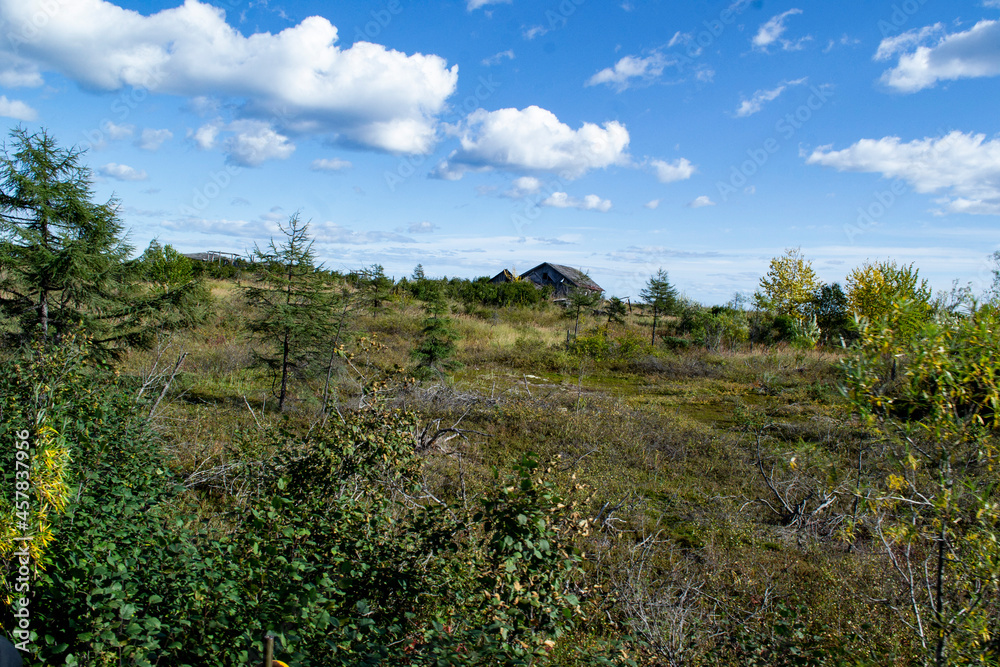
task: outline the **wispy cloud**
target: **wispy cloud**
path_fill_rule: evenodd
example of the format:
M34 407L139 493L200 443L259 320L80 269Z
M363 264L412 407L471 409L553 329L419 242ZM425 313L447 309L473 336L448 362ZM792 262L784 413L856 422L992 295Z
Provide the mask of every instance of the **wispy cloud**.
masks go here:
M766 52L774 44L779 44L783 50L790 51L801 49L805 42L810 40L812 36L806 36L794 41L781 38L787 30L786 21L789 17L804 13L800 9L794 8L775 16L760 26L759 30L752 39L752 44L754 49Z
M515 57L515 52L511 49L507 49L507 50L499 52L489 57L482 60L481 64L485 66L494 66L506 60L513 60Z
M593 86L605 84L615 88L617 92L621 92L631 87L642 84L648 84L660 77L668 61L662 54L655 52L645 57L633 56L626 56L617 61L612 67L606 68L596 73L586 81L585 86Z
M744 117L752 115L760 111L766 103L774 100L782 94L788 86L802 85L808 80L804 77L796 80L782 82L774 88L757 90L749 99L743 99L740 104L735 113L736 117Z
M698 208L717 205L706 195L701 195L687 204L688 207L693 208Z

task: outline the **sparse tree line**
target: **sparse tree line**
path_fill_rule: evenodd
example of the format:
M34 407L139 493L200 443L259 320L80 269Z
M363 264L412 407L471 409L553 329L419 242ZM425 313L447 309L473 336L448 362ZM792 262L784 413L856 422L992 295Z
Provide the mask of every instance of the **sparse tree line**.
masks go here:
M527 455L477 497L433 495L422 466L438 437L467 436L460 427L421 429L416 414L390 406L386 376L440 379L458 369L456 312L489 319L498 308L547 310L549 293L528 283L428 278L419 264L411 277L393 281L379 265L342 275L317 265L306 223L294 214L266 247L254 247L251 261L220 266L194 261L155 241L134 261L114 201L94 205L89 176L76 151L60 149L48 135L15 130L0 169L0 311L5 360L0 375L0 454L5 483L0 496L0 623L12 629L21 601L16 588L17 538L29 533L33 664L205 665L258 663L260 634L271 629L295 665L709 664L723 654L730 664L874 665L879 657L850 652L855 636L806 625L799 610L777 606L771 635L750 631L753 616L725 611L687 571L697 562L697 540L681 533L673 572L648 573L659 531L623 547L608 502L595 517L578 491L554 486L559 471ZM771 445L771 416L747 410L738 414L758 495L745 499L781 528L880 562L885 578L873 603L890 609L916 649L909 656L923 665L996 665L1000 652L1000 503L996 481L1000 419L1000 252L992 285L983 296L961 287L935 298L915 267L888 262L864 263L839 284L822 284L798 249L773 259L752 300L707 309L682 297L663 269L649 279L640 314L621 301L573 291L564 306L573 334L561 352L583 361L631 360L695 346L711 349L788 342L801 349L845 345L839 369L845 399L866 435L834 455L816 450L787 459ZM212 309L206 277L237 278L255 365L267 371L277 408L233 435L233 461L186 477L174 473L148 418L163 395L116 373L117 358L153 342L159 332L193 327ZM417 302L424 311L408 368L371 373L355 355L379 350L357 322L386 317L392 305ZM31 431L31 504L16 505L14 433ZM296 421L294 383L309 380L320 396L319 416ZM365 399L344 410L332 396L338 372L352 373ZM605 572L599 554L627 550L626 565Z

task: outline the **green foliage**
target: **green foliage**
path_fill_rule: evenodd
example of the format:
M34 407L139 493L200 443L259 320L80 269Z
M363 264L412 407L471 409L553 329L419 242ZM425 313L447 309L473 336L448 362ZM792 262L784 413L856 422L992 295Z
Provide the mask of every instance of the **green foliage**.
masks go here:
M177 251L170 245L163 246L154 238L139 259L139 271L144 279L153 284L154 293L165 297L176 293L175 307L161 324L161 328L174 329L194 325L204 320L212 302L211 294L201 281L195 279L195 262Z
M815 319L816 325L820 331L822 339L828 344L837 343L842 339L846 342L850 342L854 336L853 322L850 316L848 300L839 283L823 284L815 293L811 305L811 314Z
M1000 365L996 354L1000 341L1000 322L988 311L968 317L939 317L925 322L922 304L894 302L879 320L860 323L860 337L852 357L844 361L849 396L856 409L880 432L891 451L891 465L885 473L867 481L860 493L867 510L859 526L879 537L899 587L886 600L924 648L927 665L985 664L997 658L996 620L1000 614L1000 510L996 501L996 468L1000 461ZM898 322L915 322L913 329L900 329Z
M628 311L626 304L617 297L612 297L607 302L605 306L604 311L608 318L608 324L615 323L623 325L625 321L624 319Z
M599 305L602 299L601 294L592 290L581 288L574 288L567 293L566 302L569 310L575 317L574 336L578 335L580 318L582 313L585 309L594 309Z
M518 280L510 282L490 283L488 277L482 277L473 281L463 282L458 288L456 297L467 305L474 305L505 308L510 307L522 307L538 305L546 300L550 290L539 289L532 282L525 280Z
M851 311L857 316L872 320L882 320L891 312L904 319L893 320L892 326L907 334L914 332L933 313L930 305L931 289L926 280L919 278L919 270L910 265L898 265L894 260L864 264L852 270L846 280L847 296ZM902 309L893 309L893 305L908 301L913 307Z
M420 341L413 351L413 356L418 362L418 368L424 371L440 374L443 370L453 370L461 366L452 359L455 352L455 342L459 337L450 318L446 314L448 310L447 305L439 291L437 295L429 302L426 309L429 316L424 320Z
M653 307L653 320L651 341L655 346L657 321L660 315L672 315L677 309L679 304L677 288L670 284L667 272L661 268L648 280L644 289L640 291L640 298Z
M102 204L92 203L91 171L80 164L82 152L71 149L61 149L47 133L30 134L21 127L11 131L12 147L6 148L0 162L0 313L14 325L9 335L19 344L36 335L55 341L81 327L92 337L94 348L115 354L132 345L148 345L163 322L162 316L188 295L184 289L168 294L142 292L134 264L127 261L130 253L115 199Z
M318 344L324 340L328 331L330 306L323 275L315 265L311 241L308 236L308 223L303 224L296 213L281 230L287 239L278 246L272 238L267 251L255 246L254 255L261 264L259 283L246 286L243 290L245 300L254 310L254 316L247 326L255 340L263 344L265 349L255 351L258 362L272 371L272 392L277 384L278 409L283 411L288 392L288 378L293 373L303 377L310 372Z
M772 259L766 276L760 279L760 289L753 295L757 308L798 319L803 319L807 314L809 305L818 286L817 278L810 262L803 257L799 248L786 250L784 255Z

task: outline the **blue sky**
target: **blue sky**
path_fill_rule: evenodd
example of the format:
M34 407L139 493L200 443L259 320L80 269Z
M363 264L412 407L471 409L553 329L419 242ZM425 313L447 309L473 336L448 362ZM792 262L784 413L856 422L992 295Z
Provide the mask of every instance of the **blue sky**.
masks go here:
M154 237L185 252L220 250L242 253L277 234L277 225L297 211L310 222L318 254L329 268L348 270L379 263L398 278L422 263L428 275L474 277L548 261L584 269L611 294L633 297L660 267L687 296L711 305L754 290L771 257L798 246L825 282L840 281L865 260L913 262L938 290L958 279L980 291L989 283L989 255L1000 246L1000 1L722 2L462 0L434 3L403 0L339 3L284 0L0 0L0 118L9 127L45 128L64 145L84 148L100 199L116 196L138 252Z

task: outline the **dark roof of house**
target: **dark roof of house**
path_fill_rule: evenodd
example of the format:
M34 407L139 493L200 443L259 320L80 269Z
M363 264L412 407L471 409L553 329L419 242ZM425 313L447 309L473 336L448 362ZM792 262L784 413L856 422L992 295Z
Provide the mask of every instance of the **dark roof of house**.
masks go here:
M490 282L513 282L517 277L513 272L505 268L499 273L497 275L490 279Z
M526 276L547 265L563 276L569 282L577 287L597 291L605 291L600 286L581 271L567 266L545 262L521 274Z

